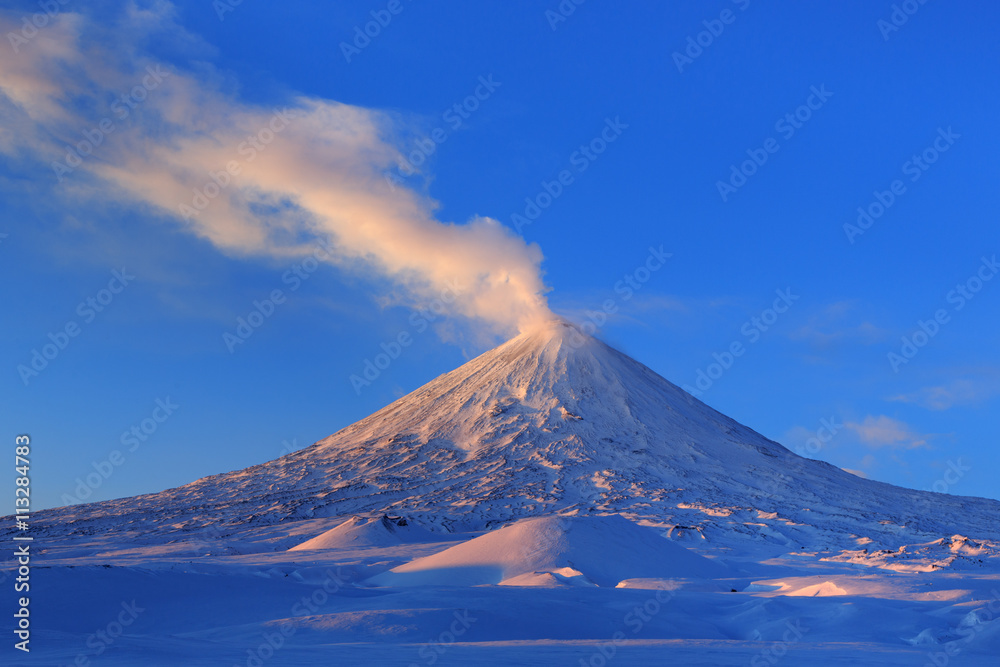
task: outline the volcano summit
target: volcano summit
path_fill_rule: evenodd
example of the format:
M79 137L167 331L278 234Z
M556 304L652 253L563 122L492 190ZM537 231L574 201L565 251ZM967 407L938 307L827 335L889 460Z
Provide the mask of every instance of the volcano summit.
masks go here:
M67 590L88 590L88 617L104 618L123 599L141 598L157 619L139 617L108 657L121 665L154 646L168 664L264 664L267 653L279 664L503 664L602 664L615 655L630 657L621 664L741 664L786 654L826 664L854 664L858 655L904 665L957 648L967 664L985 664L1000 651L1000 502L905 489L855 476L826 463L803 458L714 410L644 366L567 323L553 322L508 341L321 441L275 460L158 493L39 512L32 528L51 570L38 587L37 606L59 639L87 631L76 616L56 611ZM55 640L51 658L69 662L71 651ZM272 642L277 627L291 630Z
M638 363L568 323L556 322L519 336L427 384L368 417L308 447L262 465L210 477L161 493L54 510L37 518L52 518L62 529L98 520L104 530L128 527L159 532L196 521L242 525L263 525L309 518L391 513L420 516L427 525L449 530L481 530L519 518L556 514L620 513L640 522L691 526L707 538L724 542L749 536L815 548L864 536L893 543L901 532L930 538L962 532L1000 541L995 521L1000 509L996 501L909 490L858 477L821 461L803 458L716 411ZM749 529L743 517L777 513L780 531Z

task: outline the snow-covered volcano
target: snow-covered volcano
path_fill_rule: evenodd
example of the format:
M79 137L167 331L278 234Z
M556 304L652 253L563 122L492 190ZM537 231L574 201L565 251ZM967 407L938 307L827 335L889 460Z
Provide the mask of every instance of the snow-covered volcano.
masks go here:
M46 563L31 583L32 615L39 627L41 664L77 664L85 645L106 664L220 665L434 664L463 665L555 664L691 665L802 664L946 664L957 653L967 665L995 665L1000 646L1000 528L1000 502L907 490L857 477L821 462L804 459L708 407L640 364L568 325L556 323L508 342L310 447L270 462L155 494L40 512L34 517L32 551ZM106 653L94 630L117 624L125 604L145 610ZM12 560L0 578L15 577L19 565Z
M412 516L434 530L480 530L518 518L556 514L621 514L642 523L675 529L673 534L716 542L766 540L812 548L856 547L858 537L889 545L933 540L957 534L1000 541L1000 502L915 491L860 478L823 462L805 459L709 407L639 363L568 324L555 322L521 335L438 378L366 418L302 450L244 470L212 476L162 493L41 512L37 527L58 526L59 532L127 529L159 532L206 525L267 524L296 519L382 513Z

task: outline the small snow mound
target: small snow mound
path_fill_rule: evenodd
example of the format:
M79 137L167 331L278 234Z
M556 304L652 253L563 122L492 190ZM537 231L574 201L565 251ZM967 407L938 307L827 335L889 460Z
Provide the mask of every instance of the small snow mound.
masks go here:
M586 581L604 587L613 587L623 580L635 578L712 578L728 575L726 567L661 537L655 530L638 525L618 515L580 517L560 516L525 519L462 543L436 554L415 560L373 577L368 583L380 586L464 586L497 584L516 585L555 585L555 581L573 584Z
M829 581L819 583L795 590L782 593L787 596L798 597L822 597L847 595L848 591Z
M682 583L676 580L669 579L647 578L631 578L620 581L615 588L626 588L648 590L675 591L682 588Z
M404 518L383 516L376 518L353 517L333 528L309 540L289 549L289 551L294 551L381 546L391 546L408 543L432 541L436 538L432 533L411 523Z
M903 640L914 646L922 646L937 645L939 643L932 629L928 628L919 633L917 636L910 639L905 639Z
M582 573L567 567L554 570L550 572L540 571L522 574L502 580L499 585L504 586L535 587L549 587L572 586L595 587L594 583L588 580Z

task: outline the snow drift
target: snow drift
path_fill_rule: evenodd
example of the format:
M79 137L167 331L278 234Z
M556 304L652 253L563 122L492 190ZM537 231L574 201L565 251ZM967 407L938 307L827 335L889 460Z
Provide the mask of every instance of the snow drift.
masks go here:
M291 547L289 551L368 547L377 546L391 546L407 543L433 541L436 537L428 531L411 523L404 518L383 516L375 518L352 517L343 523L301 544Z
M496 584L529 585L551 585L567 583L613 587L626 578L708 578L726 576L727 568L671 542L652 529L640 526L617 515L584 517L561 516L526 519L449 548L439 553L412 561L369 579L370 584L392 586L446 586Z

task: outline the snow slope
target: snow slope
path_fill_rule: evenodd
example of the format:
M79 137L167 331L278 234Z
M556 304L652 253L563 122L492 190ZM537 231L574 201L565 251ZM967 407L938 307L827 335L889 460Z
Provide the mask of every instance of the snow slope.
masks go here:
M290 548L289 551L367 547L378 546L383 547L415 542L434 541L434 534L401 518L391 518L386 515L380 517L365 518L354 516L341 524L307 541Z
M925 543L959 534L993 545L1000 541L1000 502L916 491L856 477L826 463L800 457L702 403L637 362L567 324L553 323L518 337L427 384L372 415L304 449L259 466L210 477L160 493L41 512L35 518L39 530L84 535L107 530L167 534L214 526L267 525L282 521L355 515L404 514L435 530L481 530L519 518L556 514L620 514L643 523L733 546L749 541L822 550L897 549L904 544Z
M509 584L518 585L553 585L568 583L583 585L614 586L629 578L714 578L731 576L728 569L667 540L651 529L639 526L617 515L597 517L543 517L523 520L457 545L439 553L412 561L372 578L369 583L376 585L400 586Z

